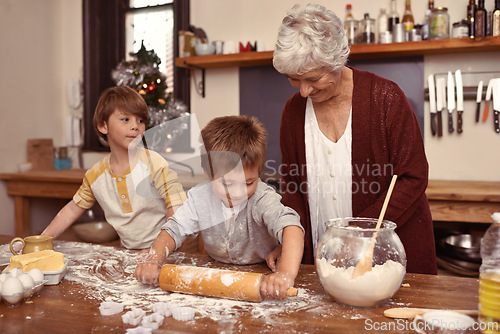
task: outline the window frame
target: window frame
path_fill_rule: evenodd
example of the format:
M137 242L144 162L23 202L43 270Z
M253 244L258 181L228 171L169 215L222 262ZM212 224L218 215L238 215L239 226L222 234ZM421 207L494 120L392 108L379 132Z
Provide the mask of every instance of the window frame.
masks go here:
M101 93L106 89L115 85L111 77L111 72L125 57L125 14L131 10L128 0L82 0L83 26L83 115L84 138L82 150L87 151L109 151L108 147L102 145L93 127L93 114ZM189 0L174 0L174 56L178 57L178 31L183 30L189 30L189 14L190 4ZM190 75L188 70L174 66L174 99L185 103L190 111ZM176 147L179 151L190 150L191 148Z

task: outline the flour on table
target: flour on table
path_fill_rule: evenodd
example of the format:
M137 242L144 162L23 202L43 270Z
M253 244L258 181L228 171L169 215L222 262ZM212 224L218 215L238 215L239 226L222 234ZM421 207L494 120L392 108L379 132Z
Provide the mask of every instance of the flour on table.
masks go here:
M242 324L236 319L243 314L251 314L253 321L263 324L261 332L266 332L266 328L272 325L281 325L286 326L286 320L278 315L289 313L294 314L299 310L324 317L330 317L341 316L348 319L363 319L356 308L346 308L334 302L329 296L319 295L308 290L298 287L298 295L282 301L278 300L265 300L260 303L167 292L160 288L141 284L133 276L137 263L134 261L139 251L116 248L102 245L76 242L62 242L55 240L54 245L56 251L62 252L69 261L68 269L63 280L75 283L71 294L82 294L83 298L96 301L96 312L102 301L112 301L124 304L124 312L137 308L152 312L152 305L159 302L171 302L183 307L192 307L196 309L195 321L200 318L208 318L218 323L221 332L237 332ZM198 263L196 259L183 253L175 252L168 257L168 263L189 265L201 267L210 267L210 263ZM8 264L11 254L8 245L0 245L0 264ZM236 279L232 274L222 277L224 284L229 285ZM243 271L241 266L229 266L226 270ZM316 279L316 273L306 274L305 280ZM86 287L86 293L82 287Z

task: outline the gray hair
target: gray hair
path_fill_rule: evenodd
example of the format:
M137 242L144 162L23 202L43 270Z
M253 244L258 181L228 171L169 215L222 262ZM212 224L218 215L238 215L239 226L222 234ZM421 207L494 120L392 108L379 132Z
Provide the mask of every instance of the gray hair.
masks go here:
M278 32L278 36L273 57L273 65L277 71L283 74L295 74L300 75L321 68L331 72L338 70L346 65L350 50L347 37L343 26L343 22L334 13L323 6L315 4L309 4L304 8L300 8L300 5L295 5L284 18Z

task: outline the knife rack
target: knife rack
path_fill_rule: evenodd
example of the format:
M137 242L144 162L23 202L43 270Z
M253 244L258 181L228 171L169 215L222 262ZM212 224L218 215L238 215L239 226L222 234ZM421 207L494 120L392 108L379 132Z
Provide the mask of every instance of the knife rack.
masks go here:
M487 72L462 72L463 94L464 100L476 100L477 90L478 84L482 79L483 83L483 93L482 100L485 100L486 92L489 80L496 78L500 78L500 71L489 71ZM446 83L448 72L444 73L433 73L436 82L439 77L444 77ZM424 91L425 99L428 100L429 98L429 91L427 86ZM455 71L452 71L453 76Z

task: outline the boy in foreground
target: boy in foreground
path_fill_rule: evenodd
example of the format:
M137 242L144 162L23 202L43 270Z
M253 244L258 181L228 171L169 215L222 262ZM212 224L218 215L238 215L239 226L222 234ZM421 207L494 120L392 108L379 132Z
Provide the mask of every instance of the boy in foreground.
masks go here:
M264 262L273 249L280 244L282 245L281 255L277 265L268 261L268 265L274 272L263 279L260 292L263 297L283 299L288 288L293 286L302 258L304 239L299 217L295 211L281 204L281 196L271 187L262 182L259 176L265 162L267 133L262 124L255 119L244 116L228 116L213 119L201 132L206 154L202 156L202 167L211 181L200 184L188 191L188 199L167 222L153 245L148 260L138 265L134 275L140 282L157 285L161 265L168 255L177 249L187 237L201 234L206 252L214 259L221 262L242 265Z

